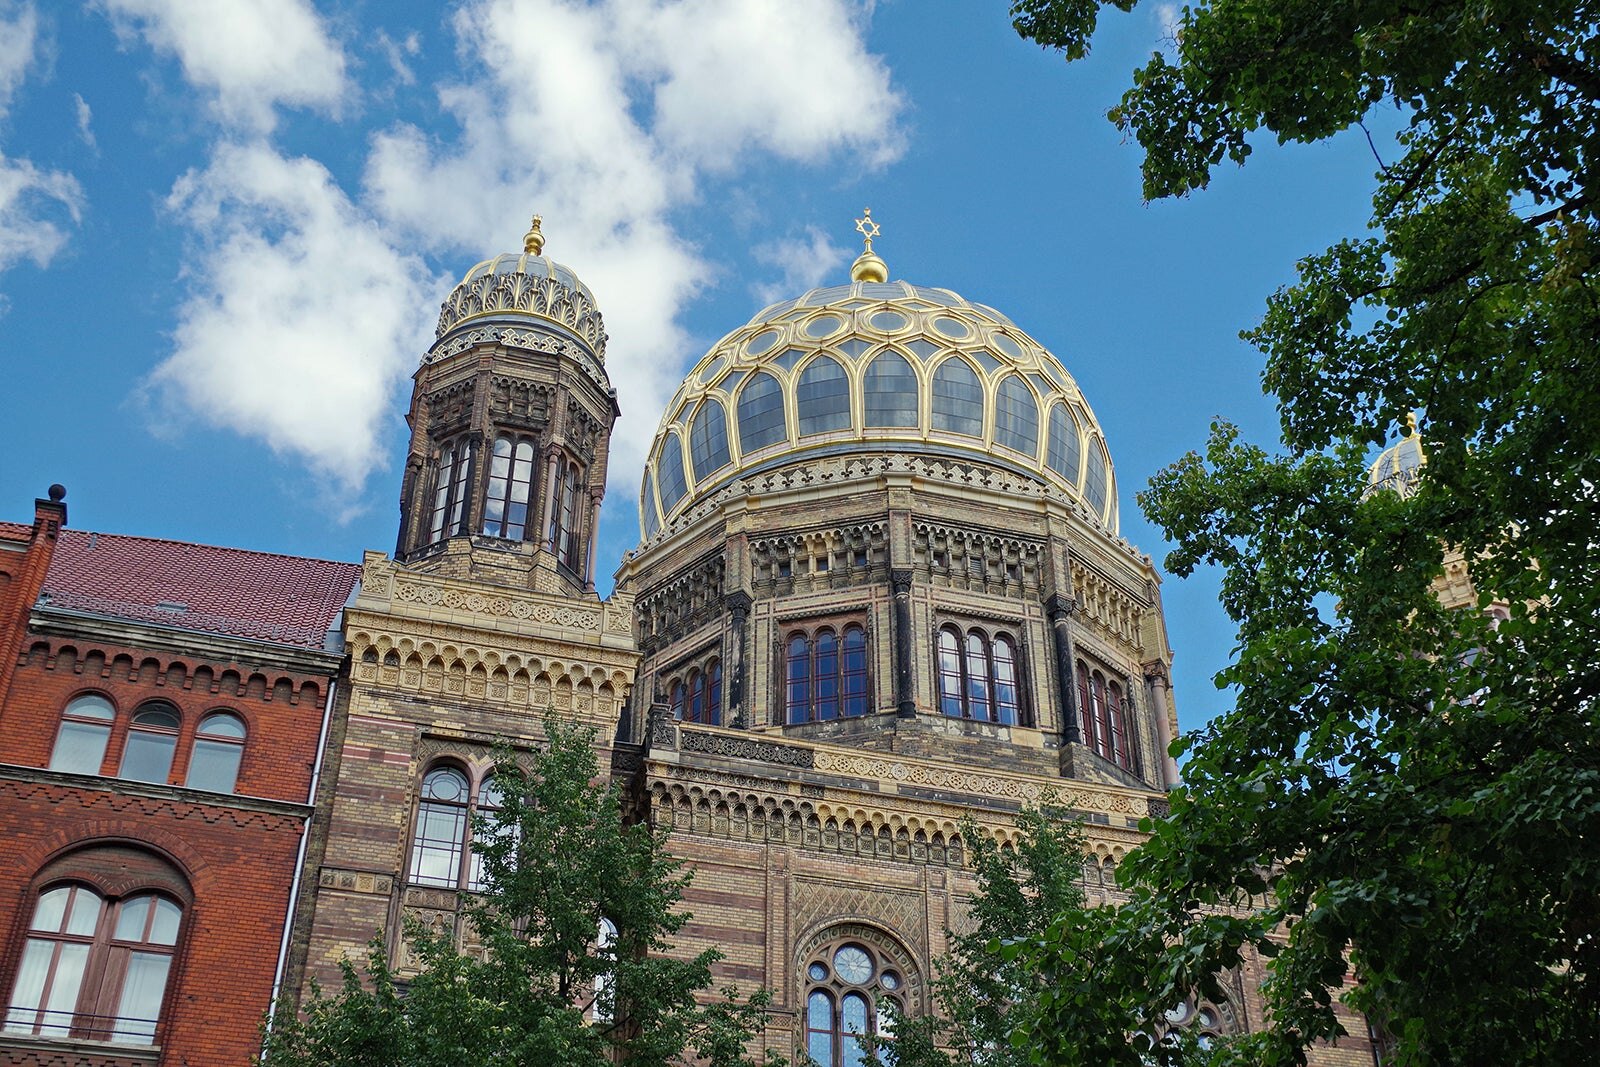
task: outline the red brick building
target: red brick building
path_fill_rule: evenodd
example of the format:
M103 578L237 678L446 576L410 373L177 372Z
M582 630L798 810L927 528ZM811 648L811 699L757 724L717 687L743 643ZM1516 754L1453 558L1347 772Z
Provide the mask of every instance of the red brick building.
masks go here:
M67 529L64 493L52 486L51 499L37 501L33 526L0 523L0 831L8 845L0 873L0 987L7 999L0 1035L0 1064L237 1066L259 1047L262 1018L281 972L285 923L301 858L332 690L342 656L337 620L359 577L355 565Z

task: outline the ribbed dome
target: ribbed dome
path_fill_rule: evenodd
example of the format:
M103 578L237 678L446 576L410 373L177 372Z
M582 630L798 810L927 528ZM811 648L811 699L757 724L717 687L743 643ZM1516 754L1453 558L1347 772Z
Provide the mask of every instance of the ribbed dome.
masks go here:
M593 293L569 267L541 255L508 253L487 259L470 269L443 304L435 338L440 338L462 324L488 318L531 316L556 324L588 344L603 363L606 335Z
M1381 452L1377 459L1369 469L1367 494L1382 489L1392 490L1404 498L1413 494L1427 460L1420 435L1413 426L1407 435Z
M651 448L641 494L641 522L647 540L698 502L744 475L792 463L801 457L869 451L920 452L982 461L1029 475L1083 508L1095 520L1115 533L1118 519L1114 475L1099 425L1076 384L1057 359L1000 313L949 291L894 281L861 282L812 290L799 298L770 306L716 344L689 374L668 406Z

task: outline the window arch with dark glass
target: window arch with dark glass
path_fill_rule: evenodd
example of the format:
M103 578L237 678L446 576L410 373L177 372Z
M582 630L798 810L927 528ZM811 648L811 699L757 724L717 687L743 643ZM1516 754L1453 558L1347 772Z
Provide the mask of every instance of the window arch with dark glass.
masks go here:
M691 463L695 479L699 482L729 463L730 456L725 412L721 403L713 397L703 401L695 415L690 427L690 441Z
M564 455L557 463L556 474L557 493L551 523L550 539L559 563L575 574L580 572L586 563L582 549L583 510L581 504L583 481L583 471L580 465Z
M840 630L831 625L789 631L785 640L785 688L786 722L793 724L866 715L869 705L866 634L861 624L847 624Z
M141 705L132 715L118 774L120 778L156 783L166 783L170 773L182 718L176 708L164 702L156 701Z
M849 380L844 370L836 360L824 355L813 359L800 374L796 389L796 406L799 432L802 436L849 428L851 424Z
M805 1050L817 1067L857 1067L865 1062L867 1041L879 1035L889 1037L889 1008L904 1013L906 981L899 968L874 948L857 941L834 942L813 953L806 964Z
M952 357L941 363L933 376L931 395L932 429L978 437L983 435L984 390L976 372L962 359Z
M678 721L707 725L720 725L723 694L723 672L720 660L712 659L708 664L695 666L669 683L669 697L673 718Z
M536 444L531 438L500 434L494 441L490 457L488 482L485 492L481 531L486 536L518 541L527 539L534 479Z
M109 699L97 693L85 693L73 698L64 708L49 766L51 770L97 775L101 773L106 749L115 717L115 709Z
M1025 708L1020 681L1020 656L1015 638L1004 632L990 633L979 627L964 628L950 623L940 628L937 641L938 683L940 712L949 717L994 722L1006 725L1032 725Z
M463 438L442 444L437 460L432 504L429 525L429 541L436 542L465 532L465 505L471 468L472 450L470 442Z
M884 351L871 361L863 377L865 426L876 428L913 428L919 424L919 383L915 370L905 357L893 351Z
M687 493L687 484L680 440L677 433L668 433L661 447L657 465L657 478L663 511L669 513Z
M1011 375L1002 382L997 391L995 410L995 440L1000 445L1031 456L1036 455L1038 443L1038 406L1033 394L1021 376Z
M484 776L475 794L466 770L453 764L441 764L434 767L423 777L411 843L408 879L413 884L476 890L482 888L482 868L471 848L473 814L499 809L502 795L491 774Z
M756 450L787 439L788 433L783 391L776 379L766 372L755 372L740 390L737 406L740 451L747 454Z
M154 1043L180 929L184 906L164 893L141 888L115 897L77 880L47 885L34 902L16 977L7 1004L4 1028L8 1032L146 1045Z
M187 787L231 794L235 788L246 737L246 728L243 719L231 712L213 712L201 720L196 732L185 783Z
M1085 743L1100 756L1130 771L1136 770L1136 758L1129 729L1124 687L1115 677L1108 679L1104 672L1079 660L1077 667L1077 693L1083 720Z

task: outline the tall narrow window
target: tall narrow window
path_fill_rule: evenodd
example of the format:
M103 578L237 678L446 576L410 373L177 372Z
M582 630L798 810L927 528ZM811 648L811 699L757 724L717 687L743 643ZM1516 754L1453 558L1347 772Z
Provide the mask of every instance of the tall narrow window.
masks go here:
M958 358L949 358L940 364L934 375L932 385L932 429L981 437L983 430L984 395L976 372L964 361Z
M723 673L720 661L713 661L708 671L709 680L708 687L708 703L706 723L712 725L720 724L723 691Z
M618 932L616 925L608 918L602 917L598 924L596 940L597 955L612 966L608 969L603 969L594 977L594 998L592 1009L592 1019L598 1023L609 1023L615 1018L615 957Z
M1020 376L1013 375L1006 378L997 390L995 412L995 438L998 444L1032 456L1036 454L1038 441L1038 408L1031 391Z
M683 721L687 713L687 696L688 688L684 680L680 679L672 683L669 691L670 695L669 700L672 717L674 721Z
M1010 725L1030 725L1032 721L1027 713L1020 684L1021 669L1017 644L1011 635L1003 633L990 635L982 629L946 625L938 633L938 685L941 711L944 715Z
M124 974L116 1005L110 1040L149 1044L153 1040L176 942L181 910L175 903L162 897L148 894L123 900L118 906L107 966L108 976L120 970Z
M788 435L783 392L775 378L764 372L757 372L751 376L739 393L738 406L739 445L741 452L746 454L786 439Z
M702 723L706 721L706 678L703 672L695 669L690 675L689 692L689 707L685 717L687 721Z
M1047 453L1047 463L1050 468L1071 483L1078 484L1081 461L1081 448L1076 421L1065 405L1058 403L1051 408L1049 419L1049 433Z
M245 723L236 715L224 712L211 714L202 720L197 731L188 770L186 783L187 787L231 794L235 787L245 739Z
M533 482L535 446L531 439L501 435L494 442L490 462L489 479L484 501L482 533L487 536L517 541L526 539Z
M668 434L662 444L657 465L657 477L663 512L670 513L687 493L687 488L681 444L676 432Z
M836 360L826 356L820 356L809 363L800 375L796 391L796 404L800 436L848 428L851 424L849 382L843 369Z
M1106 456L1103 445L1097 437L1089 442L1087 470L1085 485L1085 495L1090 508L1097 518L1103 518L1108 498L1108 469Z
M464 440L446 443L441 449L436 472L433 507L429 525L431 543L464 532L466 494L471 465L472 451L470 443Z
M1108 757L1120 766L1131 770L1133 764L1127 731L1122 689L1116 681L1108 682L1106 704L1108 726L1109 752Z
M795 631L787 642L788 723L830 720L866 714L869 705L865 629L857 624L851 624L838 631L828 625L813 631Z
M97 694L83 694L73 699L64 710L49 766L51 770L90 774L100 774L115 712L109 700Z
M484 777L479 787L476 814L485 818L490 818L503 807L503 794L492 773ZM482 857L478 850L478 843L486 838L475 837L472 845L469 869L468 888L476 892L488 888L484 875ZM501 827L502 832L508 832L515 835L516 827Z
M73 1032L82 986L99 925L103 902L100 896L86 886L63 886L42 893L35 908L6 1019L6 1030L60 1036Z
M1094 744L1094 722L1091 704L1089 672L1086 665L1081 661L1076 665L1078 709L1083 731L1083 742L1092 748Z
M912 366L903 356L891 351L886 351L874 358L865 373L863 381L865 423L868 427L907 428L918 426L919 418L919 388L916 374Z
M695 479L699 482L726 465L730 459L725 413L721 403L714 398L707 398L702 403L691 424L690 433L691 463Z
M127 779L165 784L170 771L181 719L175 708L164 703L151 703L140 707L133 715L118 776Z
M580 509L581 470L576 463L564 460L558 467L559 498L552 539L556 547L558 562L574 573L578 573L582 567L581 538L582 515Z
M452 887L459 887L467 826L469 790L466 775L452 767L439 767L428 773L423 780L411 852L410 881L419 884Z

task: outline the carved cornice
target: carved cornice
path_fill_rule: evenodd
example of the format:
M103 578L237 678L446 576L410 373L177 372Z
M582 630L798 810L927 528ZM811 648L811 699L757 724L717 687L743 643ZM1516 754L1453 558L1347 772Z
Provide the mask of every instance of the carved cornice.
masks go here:
M611 395L611 386L603 364L603 352L598 360L577 341L554 334L509 326L486 324L480 327L463 330L436 343L423 358L422 365L426 366L485 344L493 344L568 358L578 366L594 385L605 395Z

